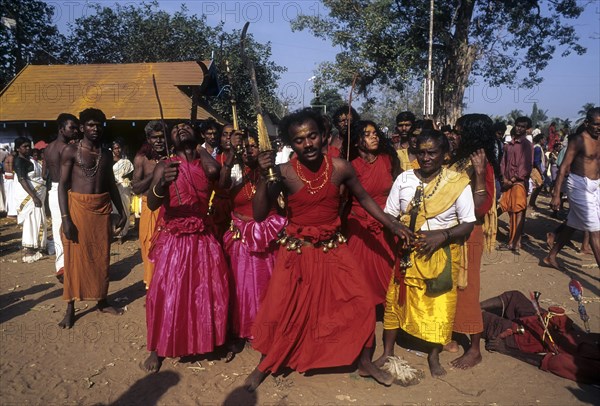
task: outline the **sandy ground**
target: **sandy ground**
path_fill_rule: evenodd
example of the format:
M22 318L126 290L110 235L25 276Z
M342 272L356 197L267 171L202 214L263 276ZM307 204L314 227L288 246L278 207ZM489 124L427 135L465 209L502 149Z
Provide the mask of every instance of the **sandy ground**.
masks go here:
M248 348L227 365L222 359L223 353L189 360L167 359L159 373L148 375L137 366L147 357L142 269L137 240L113 245L109 299L126 308L125 315L118 317L98 314L92 301L77 303L77 321L73 330L60 330L57 325L63 315L65 304L61 299L62 287L53 276L53 257L47 257L34 264L22 264L19 251L20 231L14 219L1 219L0 224L0 405L40 404L49 405L81 404L88 405L265 404L280 405L303 404L338 404L357 405L376 404L431 405L464 404L473 405L555 405L600 404L600 388L577 384L500 354L484 352L482 363L470 370L453 370L448 364L457 355L443 352L441 359L449 373L442 379L433 379L428 375L417 385L407 388L396 386L385 388L368 379L359 377L353 368L326 373L300 374L291 371L267 378L255 395L240 389L246 377L258 362L259 354ZM542 291L541 305L559 304L580 325L576 304L570 296L567 285L571 277L576 277L583 284L592 331L600 331L600 273L591 256L581 254L569 246L560 257L567 267L565 273L538 266L539 259L546 253L545 234L559 223L543 208L541 214L527 217L526 232L530 237L519 257L506 252L486 254L483 261L481 299L514 289L527 293L531 290ZM427 371L426 359L416 353L397 348L397 352L414 366ZM500 233L506 235L506 214L500 220ZM380 342L382 326L378 323L377 336ZM374 355L381 352L381 344Z

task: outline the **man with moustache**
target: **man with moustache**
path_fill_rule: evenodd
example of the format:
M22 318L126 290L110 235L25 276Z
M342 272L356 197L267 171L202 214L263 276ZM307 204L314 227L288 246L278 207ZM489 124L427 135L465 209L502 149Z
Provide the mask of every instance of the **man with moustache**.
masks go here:
M204 148L198 148L198 143L191 125L181 122L172 128L170 135L175 155L158 163L154 171L148 195L148 206L152 211L161 208L163 215L160 226L157 230L149 256L156 266L146 299L147 347L150 354L141 366L146 372L158 372L164 358L208 353L225 342L228 317L229 293L228 269L222 249L207 221L207 213L212 183L219 179L219 165Z
M396 148L402 171L413 169L413 163L416 163L416 155L413 153L410 142L410 138L416 119L415 115L409 111L402 111L396 117L396 130L400 137L399 148Z
M166 157L166 152L164 138L164 131L162 123L157 120L149 122L145 127L146 141L134 158L134 171L131 185L133 193L142 196L142 206L139 224L139 240L144 270L143 279L147 290L148 289L153 275L154 265L149 261L148 256L151 244L151 240L156 226L158 215L158 210L150 210L147 203L148 195L154 169L159 161Z
M339 204L340 200L339 188L344 184L361 205L379 222L406 241L410 239L411 234L403 225L387 216L361 186L349 162L322 153L324 126L319 114L307 108L285 117L280 124L280 133L284 142L289 143L297 157L279 166L281 182L267 183L265 176L267 169L274 166L274 157L269 152L259 155L259 165L263 175L257 185L252 207L255 221L263 221L274 206L281 190L287 195L288 225L282 237L272 277L252 329L253 347L265 356L244 383L248 391L254 391L269 373L275 373L285 366L301 372L313 369L350 365L358 360L358 374L372 377L380 383L389 386L393 380L392 376L376 367L371 360L375 323L375 297L366 287L366 278L345 242L345 238L340 232Z
M64 276L63 299L68 302L65 317L58 325L62 328L71 328L75 322L74 300L97 300L97 310L101 313L116 315L123 315L123 309L112 307L107 300L109 280L108 273L110 262L110 245L112 237L112 229L110 217L112 210L111 200L116 207L120 217L116 227L121 230L127 220L112 170L112 152L102 148L103 124L106 120L104 113L99 109L89 108L79 114L80 129L84 138L77 143L65 146L61 155L61 168L58 195L62 221L64 252Z

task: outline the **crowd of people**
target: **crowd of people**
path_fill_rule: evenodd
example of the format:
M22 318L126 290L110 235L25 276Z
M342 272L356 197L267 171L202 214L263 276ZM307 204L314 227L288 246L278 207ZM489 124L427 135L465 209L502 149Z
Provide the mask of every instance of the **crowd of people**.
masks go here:
M3 202L23 227L24 262L36 262L47 243L45 197L51 214L57 277L64 283L63 298L68 304L61 328L75 326L74 300L94 300L100 312L119 316L124 311L107 302L111 240L127 237L133 208L139 203L139 239L146 289L147 358L141 366L148 372L157 372L165 358L209 353L224 345L227 363L249 344L263 356L244 386L253 392L267 375L288 368L304 371L356 364L359 373L387 386L397 380L390 369L396 343L426 351L432 377L446 374L438 358L441 351L459 352L458 341L465 351L451 363L455 368L469 369L482 361L480 341L486 339L486 348L511 355L572 380L597 383L600 358L598 335L585 333L557 309L541 310L512 291L480 303L480 274L483 252L495 249L521 255L527 210L537 210L537 196L545 189L552 196L551 208L559 216L565 195L570 205L567 219L548 239L550 251L540 264L561 269L557 256L576 230L586 232L582 252L590 251L600 261L600 107L589 110L583 124L564 140L533 131L529 117L518 117L511 129L482 114L466 114L451 125L440 126L406 111L397 114L395 131L388 137L374 121L362 120L355 110L344 105L329 118L307 108L285 116L279 125L280 151L261 151L256 133L209 121L197 128L185 121L168 128L162 121L150 121L145 128L145 142L131 163L123 153L125 146L120 140L104 150L104 112L90 107L76 116L64 113L57 118L58 136L44 151L43 165L31 157L31 140L20 137L15 140L16 155L3 158ZM383 354L373 361L376 320L383 320ZM499 213L508 213L507 243L496 244ZM567 344L556 346L545 338L563 332ZM560 327L532 318L536 310ZM521 327L529 336L520 339Z

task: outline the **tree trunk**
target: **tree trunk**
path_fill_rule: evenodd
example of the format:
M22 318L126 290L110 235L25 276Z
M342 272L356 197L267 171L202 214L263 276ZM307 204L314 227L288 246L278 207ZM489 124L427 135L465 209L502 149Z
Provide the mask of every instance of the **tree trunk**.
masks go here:
M463 1L458 11L455 23L455 32L453 37L447 48L447 52L446 63L442 71L437 92L435 106L436 117L443 123L453 125L462 114L464 95L472 68L477 56L477 47L473 45L469 44L469 33L475 0Z

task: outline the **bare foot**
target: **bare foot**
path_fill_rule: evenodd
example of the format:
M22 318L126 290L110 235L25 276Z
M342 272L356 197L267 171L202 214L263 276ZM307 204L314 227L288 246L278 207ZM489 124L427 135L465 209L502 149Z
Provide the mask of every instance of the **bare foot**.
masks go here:
M439 353L435 352L437 353L430 353L428 356L428 363L432 377L438 377L446 375L446 371L441 365L439 361Z
M490 339L486 342L485 347L487 351L492 352L497 352L504 353L508 350L503 339L497 338L493 338L495 339Z
M589 248L581 248L579 251L579 253L589 255L593 255L593 251Z
M263 381L268 374L260 371L258 368L255 368L253 372L247 377L244 383L244 388L249 392L254 392Z
M394 378L391 374L376 367L374 363L370 361L359 361L358 374L363 377L370 377L374 379L379 383L385 386L390 386L394 382Z
M149 373L155 373L159 371L161 366L164 359L164 357L159 357L155 351L152 351L145 361L140 366L141 369Z
M543 258L540 264L540 265L553 268L558 270L562 270L562 268L558 263L556 259L557 258L549 257L550 256Z
M383 355L373 362L373 365L378 368L382 368L385 363L386 362L389 355L388 355L384 353Z
M463 369L468 369L473 367L478 364L482 361L482 357L480 352L473 350L470 347L462 356L452 361L451 360L451 365L456 368Z
M118 316L122 315L124 313L124 309L116 307L110 306L106 300L102 300L97 303L97 309L99 312L113 315Z
M75 320L75 315L74 302L69 302L67 306L66 312L64 317L62 321L58 324L60 328L66 329L70 329L73 327Z
M443 346L443 351L446 351L452 353L456 353L459 351L459 347L457 342L453 340L447 344Z
M555 234L552 232L548 232L546 235L546 241L549 249L552 249L555 239Z

